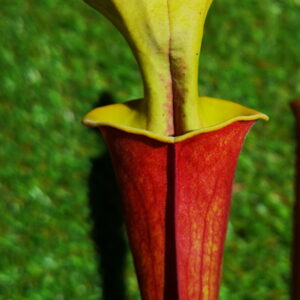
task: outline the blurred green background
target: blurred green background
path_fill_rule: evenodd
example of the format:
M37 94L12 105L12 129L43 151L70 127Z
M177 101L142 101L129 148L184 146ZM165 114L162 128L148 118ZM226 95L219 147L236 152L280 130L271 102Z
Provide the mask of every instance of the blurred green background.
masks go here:
M110 23L80 0L0 0L0 270L0 299L60 300L125 299L140 300L130 255L128 250L117 196L105 147L100 135L80 124L82 116L96 105L138 98L142 95L141 79L131 52L122 38ZM248 137L240 159L234 189L233 205L227 238L221 300L288 300L290 272L291 212L293 199L294 149L293 119L288 102L300 95L300 0L216 0L208 14L200 66L200 94L233 100L268 114L271 119L269 123L258 122Z

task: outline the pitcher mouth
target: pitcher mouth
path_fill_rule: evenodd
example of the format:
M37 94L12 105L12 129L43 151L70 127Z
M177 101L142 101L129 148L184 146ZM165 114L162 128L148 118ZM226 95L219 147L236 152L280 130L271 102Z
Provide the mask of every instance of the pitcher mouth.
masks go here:
M178 136L166 136L147 130L147 122L144 101L143 99L134 100L119 104L114 104L94 109L83 118L82 123L87 126L94 127L109 126L130 133L146 136L163 142L170 143L179 142L201 133L204 133L218 130L237 121L248 121L261 119L266 121L270 120L268 116L255 110L230 101L220 99L205 97L199 97L198 102L198 109L199 119L203 121L198 128Z

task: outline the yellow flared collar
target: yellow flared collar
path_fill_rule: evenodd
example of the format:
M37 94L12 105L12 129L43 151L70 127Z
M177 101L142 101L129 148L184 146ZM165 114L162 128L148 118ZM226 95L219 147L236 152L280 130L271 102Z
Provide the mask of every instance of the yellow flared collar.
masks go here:
M198 100L198 114L201 121L198 129L191 131L179 136L164 136L147 130L147 123L146 112L144 108L144 100L135 100L119 104L110 105L94 109L85 116L82 124L93 127L110 126L127 132L146 136L163 142L172 143L179 142L198 134L217 130L237 121L245 121L261 119L266 121L270 118L264 114L230 101L206 97L200 97Z

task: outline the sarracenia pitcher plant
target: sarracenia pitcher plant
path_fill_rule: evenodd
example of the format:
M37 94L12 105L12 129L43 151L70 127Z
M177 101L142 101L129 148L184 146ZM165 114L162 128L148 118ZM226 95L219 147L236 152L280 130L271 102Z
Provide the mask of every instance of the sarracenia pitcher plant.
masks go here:
M122 194L125 221L142 297L145 300L218 300L225 237L231 198L231 193L237 159L246 135L256 119L268 120L267 116L254 110L229 101L198 96L198 63L205 19L212 0L85 0L89 4L107 17L119 30L127 40L135 56L141 70L144 86L144 99L97 108L85 116L83 123L88 126L99 127L108 145Z

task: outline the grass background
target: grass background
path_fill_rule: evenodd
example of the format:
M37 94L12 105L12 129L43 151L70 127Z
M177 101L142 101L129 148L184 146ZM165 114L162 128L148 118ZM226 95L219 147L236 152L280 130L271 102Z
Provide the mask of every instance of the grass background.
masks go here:
M97 194L95 186L107 181L107 174L100 168L107 164L107 153L99 135L79 124L82 116L98 102L121 101L140 97L142 93L141 81L137 66L126 44L117 31L101 16L79 0L60 1L56 0L0 0L0 238L0 299L60 300L125 299L140 299L129 253L125 248L122 222L117 201L111 202L111 187L99 196L99 206L95 201ZM290 272L291 213L293 196L293 166L294 160L293 119L288 102L300 95L300 0L294 0L216 0L209 13L205 31L200 68L200 94L233 100L268 114L271 120L268 124L259 121L249 135L239 162L226 248L221 300L288 299ZM107 221L95 223L106 230L94 233L92 217L101 216ZM105 262L109 255L114 259L121 278L113 277L117 273ZM106 240L112 230L115 244ZM91 232L100 245L95 249ZM121 254L117 257L116 246ZM126 288L122 288L122 277ZM110 213L103 215L105 209Z

